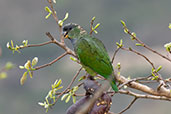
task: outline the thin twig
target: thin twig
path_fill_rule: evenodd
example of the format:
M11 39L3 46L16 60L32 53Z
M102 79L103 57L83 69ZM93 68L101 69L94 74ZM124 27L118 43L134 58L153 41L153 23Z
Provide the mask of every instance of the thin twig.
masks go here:
M145 48L150 51L156 54L169 61L170 63L171 61L171 59L164 55L163 55L155 50L154 50L141 41L139 38L132 34L132 32L130 32L130 31L125 25L125 27L127 30L128 34L132 37L134 38L132 39L134 39L139 43Z
M122 47L120 48L126 51L130 51L136 54L141 56L150 63L153 68L155 69L155 67L153 63L144 55L139 52L138 52L135 50L131 48L126 48Z
M132 101L125 109L118 113L119 114L121 114L128 110L135 102L138 98L136 96Z
M112 59L112 63L113 63L117 53L120 49L121 48L117 48L114 53Z
M126 82L121 84L118 88L120 89L124 86L134 81L135 82L141 80L145 80L149 78L150 76L151 78L151 75L147 77L139 77L132 79L131 79Z
M49 63L45 64L41 66L36 67L35 70L39 70L40 69L51 65L56 62L60 59L67 55L69 53L66 52L64 53L54 60Z
M30 44L26 46L20 47L18 48L21 49L29 47L38 47L43 46L54 42L52 41L48 41L43 43L37 44Z
M94 20L91 20L90 27L90 33L88 34L92 35L93 31L92 27L93 29Z
M59 20L55 10L54 9L53 5L52 0L48 0L48 2L51 8L52 14L55 20L57 25L58 25L59 29L60 36L61 42L62 43L64 44L64 38L62 34L62 25L61 27L58 23Z

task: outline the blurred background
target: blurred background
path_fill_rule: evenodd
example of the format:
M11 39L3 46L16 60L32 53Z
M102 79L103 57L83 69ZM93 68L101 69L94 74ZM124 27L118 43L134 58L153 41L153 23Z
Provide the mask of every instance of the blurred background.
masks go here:
M24 65L25 62L34 58L35 56L39 58L38 66L50 62L64 52L62 49L53 44L40 47L23 49L20 54L18 53L12 54L12 52L6 48L6 43L13 39L14 44L20 44L24 40L29 40L30 45L43 42L50 40L46 37L45 32L50 32L55 38L59 38L58 28L53 18L51 16L48 20L44 19L47 14L43 8L48 5L46 0L0 0L0 46L2 49L2 54L0 57L0 69L4 66L6 62L11 61L16 65L16 68L8 72L8 76L6 79L0 80L0 114L45 114L45 110L37 104L38 102L43 101L51 87L51 84L57 79L62 78L64 87L68 84L80 66L70 60L68 55L51 66L39 70L34 73L33 79L29 78L23 86L20 85L19 81L24 71L18 68L19 65ZM131 40L130 42L129 36L124 33L120 21L121 19L125 21L128 27L132 31L134 31L141 40L154 49L159 51L163 54L167 54L163 46L167 43L171 41L171 30L168 29L168 25L171 21L171 10L170 8L171 0L96 0L57 0L57 4L54 5L60 20L62 19L67 11L69 14L69 18L65 23L72 22L77 23L83 26L88 32L91 18L96 15L95 23L101 22L101 26L97 29L99 33L95 36L104 42L109 53L112 57L113 52L116 48L115 42L119 42L120 39L123 39L125 47L126 46L132 47L148 56L155 64L157 66L162 65L163 67L160 73L165 78L170 77L171 72L170 68L171 64L167 61L144 49L135 47ZM115 65L120 61L122 68L121 73L126 76L137 77L150 75L151 70L151 66L142 58L134 54L122 51L118 53L115 61ZM158 114L170 114L171 102L140 99L124 114L149 114L153 113ZM113 104L110 111L118 112L127 106L133 98L129 96L117 94L113 98ZM52 110L49 110L48 114L65 114L66 109L72 104L71 100L68 104L60 100L53 108ZM72 49L70 42L66 41L66 42Z

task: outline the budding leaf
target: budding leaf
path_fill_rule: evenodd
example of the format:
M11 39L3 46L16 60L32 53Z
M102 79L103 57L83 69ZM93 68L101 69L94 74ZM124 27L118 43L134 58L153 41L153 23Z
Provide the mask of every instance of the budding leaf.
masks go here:
M142 46L142 44L138 43L136 43L136 46Z
M66 98L65 102L68 103L71 97L71 94L68 94L70 95Z
M122 20L120 20L121 24L124 26L126 26L125 22Z
M76 101L76 97L74 96L72 96L73 102L75 105Z
M4 79L7 78L7 73L5 72L1 72L0 75L0 79Z
M14 64L10 62L7 62L5 66L5 69L9 70L13 68L14 68Z
M63 18L63 23L67 18L68 20L69 15L68 11L65 15L64 20Z
M32 66L35 66L38 62L38 57L34 57L34 59L32 61Z
M156 71L157 72L161 70L162 69L162 65L161 67L160 65Z
M20 84L23 85L27 78L27 73L29 72L24 72L24 73L20 80Z
M61 101L64 101L62 100L66 99L67 96L68 98L69 94L65 94L61 97Z
M171 24L170 22L168 28L171 29Z

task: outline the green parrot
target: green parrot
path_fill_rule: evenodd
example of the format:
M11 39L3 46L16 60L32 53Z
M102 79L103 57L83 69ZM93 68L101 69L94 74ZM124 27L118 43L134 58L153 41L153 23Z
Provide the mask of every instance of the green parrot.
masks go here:
M117 92L118 90L115 80L113 67L106 49L104 45L99 39L95 38L87 33L82 27L77 24L73 23L69 23L65 25L64 24L63 31L64 37L70 39L71 42L74 48L74 50L80 62L85 69L90 75L94 75L98 74L102 76L109 81L110 84L114 91Z

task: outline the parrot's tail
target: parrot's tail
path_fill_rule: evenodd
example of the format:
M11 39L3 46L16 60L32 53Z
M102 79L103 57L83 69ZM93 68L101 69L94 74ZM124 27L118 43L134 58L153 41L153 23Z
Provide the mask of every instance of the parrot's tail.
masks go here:
M111 81L110 80L110 84L112 88L115 92L118 92L118 88L114 79Z

